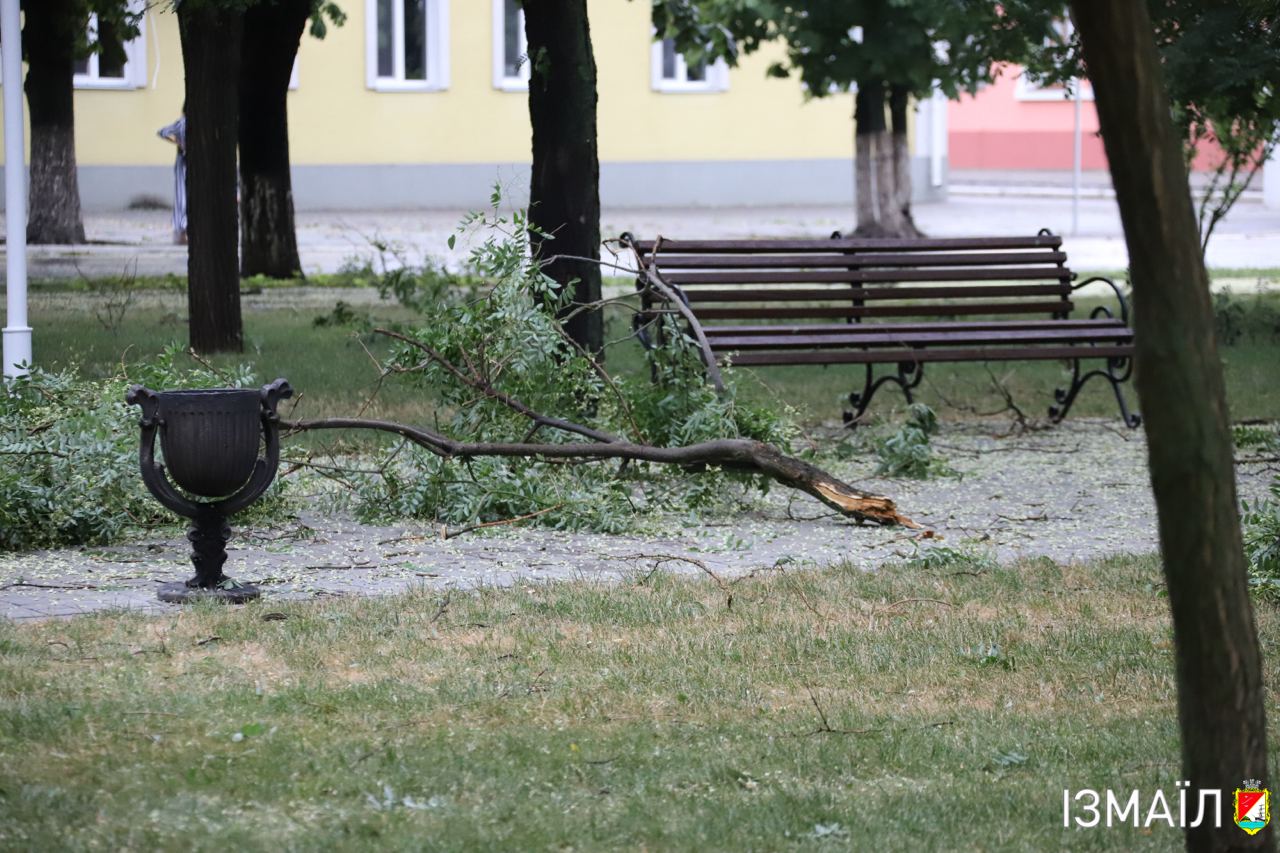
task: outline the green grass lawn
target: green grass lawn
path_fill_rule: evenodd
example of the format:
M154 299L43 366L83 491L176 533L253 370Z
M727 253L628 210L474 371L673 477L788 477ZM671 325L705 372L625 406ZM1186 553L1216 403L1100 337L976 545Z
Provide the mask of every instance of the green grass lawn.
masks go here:
M214 364L250 363L263 380L285 375L302 394L296 412L305 417L351 415L364 405L379 376L364 347L377 356L388 351L385 342L375 339L360 340L347 328L314 326L313 319L333 305L304 307L293 306L288 287L268 290L265 307L245 311L245 354L215 358ZM153 307L131 307L117 329L109 330L90 308L73 300L61 300L56 308L43 307L37 298L31 312L37 362L48 366L76 365L89 375L119 370L120 364L143 359L172 343L185 344L187 324L179 312ZM1001 411L1006 405L998 385L1003 385L1028 417L1045 417L1056 387L1065 387L1070 375L1059 361L980 364L928 364L917 396L948 419ZM741 389L750 397L794 404L805 423L838 420L849 392L862 388L863 370L860 366L802 367L741 369ZM1222 351L1233 419L1280 419L1280 385L1274 381L1276 361L1280 359L1280 334L1246 334ZM435 404L423 391L390 381L364 414L419 423L430 421ZM1095 380L1085 387L1071 415L1119 418L1108 383ZM647 371L639 344L629 342L609 349L609 370L621 374L645 375ZM905 406L902 396L892 384L879 392L868 416L891 418ZM390 302L371 310L378 322L413 322L416 316ZM619 310L610 317L609 340L624 337L630 315ZM1085 316L1098 301L1079 300L1075 316ZM1131 407L1138 409L1132 382L1125 388ZM1265 299L1280 306L1280 294Z
M422 592L384 599L195 608L173 615L104 614L32 624L0 623L0 845L7 849L310 850L314 849L703 850L855 849L892 850L1175 849L1181 842L1174 828L1062 829L1063 788L1174 793L1180 775L1171 642L1158 564L1154 558L1118 558L1075 567L1035 561L1000 567L978 560L891 565L874 574L841 567L802 573L763 571L724 589L714 581L656 574L611 585L567 583L453 594ZM1270 684L1276 684L1277 610L1265 604L1257 612Z

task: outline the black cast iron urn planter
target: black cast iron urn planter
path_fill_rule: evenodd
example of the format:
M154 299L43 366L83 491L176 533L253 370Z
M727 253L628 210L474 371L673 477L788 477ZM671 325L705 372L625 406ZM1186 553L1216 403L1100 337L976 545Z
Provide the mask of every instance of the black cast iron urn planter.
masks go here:
M125 401L142 408L140 462L143 481L156 499L167 508L192 521L188 534L196 576L186 581L162 584L157 595L162 601L180 603L209 599L238 604L260 596L256 586L235 581L223 574L230 529L227 518L258 500L274 478L279 460L278 402L294 394L287 381L281 378L259 389L211 389L158 392L136 385L128 390ZM155 460L155 438L158 431L167 469ZM194 500L176 489L174 484L192 495L210 500Z

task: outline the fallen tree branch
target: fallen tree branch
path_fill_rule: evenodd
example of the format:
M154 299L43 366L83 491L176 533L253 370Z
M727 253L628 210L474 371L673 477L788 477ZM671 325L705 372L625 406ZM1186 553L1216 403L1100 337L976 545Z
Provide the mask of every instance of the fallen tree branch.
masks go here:
M715 466L761 474L782 485L805 492L849 518L886 525L920 526L898 513L892 499L863 492L811 464L784 454L768 444L750 439L720 439L676 447L659 447L618 440L559 444L519 443L478 443L460 442L436 432L389 421L359 418L328 418L314 420L282 421L280 425L290 433L327 429L368 429L396 434L446 459L464 460L476 457L526 457L544 459L618 459L676 465L688 468Z
M446 524L441 526L441 538L447 540L476 530L517 523L537 517L563 507L565 503L560 503L524 515L469 525L451 531Z

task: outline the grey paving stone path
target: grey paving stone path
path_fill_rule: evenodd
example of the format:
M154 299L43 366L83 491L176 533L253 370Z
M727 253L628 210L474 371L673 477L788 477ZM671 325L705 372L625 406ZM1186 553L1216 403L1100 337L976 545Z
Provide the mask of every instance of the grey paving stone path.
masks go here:
M393 593L419 585L444 589L575 578L609 582L654 568L696 575L708 570L725 579L755 570L799 570L846 562L866 570L892 570L892 563L938 547L972 550L1003 560L1037 555L1068 562L1119 553L1152 553L1157 547L1154 507L1150 494L1142 433L1122 429L1116 421L1076 420L1050 430L1006 436L1008 424L999 420L946 425L935 443L957 471L957 476L923 481L876 480L870 460L860 459L830 467L867 490L894 497L903 511L933 531L928 538L906 529L859 526L831 516L822 505L806 496L775 488L767 499L748 499L738 513L703 520L684 518L644 521L648 533L623 536L556 532L532 526L495 528L443 539L437 526L420 523L368 526L313 505L296 520L267 529L238 530L230 549L229 574L264 586L266 607L274 600ZM117 546L0 555L0 615L12 619L60 617L113 608L167 611L175 607L155 600L156 585L188 576L187 545L175 530ZM1275 464L1243 462L1238 468L1238 490L1245 499L1262 498Z
M1115 200L1107 197L1089 197L1081 201L1079 233L1071 233L1071 202L1066 197L1019 194L1017 185L1007 183L957 186L948 200L915 205L915 219L927 234L938 237L1027 234L1046 227L1063 236L1072 267L1081 270L1115 270L1127 267L1127 254ZM456 265L466 256L471 243L461 238L452 251L447 244L465 210L374 210L370 211L300 211L297 218L299 249L305 273L334 272L351 259L371 257L375 240L399 246L407 263L420 264L425 257ZM86 214L85 225L90 244L81 246L39 246L28 249L32 280L116 276L127 270L140 275L186 275L186 247L172 245L168 211L117 211ZM629 230L639 236L728 238L818 236L852 228L853 210L848 206L742 207L708 207L679 209L613 208L602 211L602 235L609 239ZM1208 262L1216 268L1280 267L1280 210L1268 209L1256 200L1241 201L1219 226L1209 246ZM1232 284L1238 289L1252 286L1248 278Z

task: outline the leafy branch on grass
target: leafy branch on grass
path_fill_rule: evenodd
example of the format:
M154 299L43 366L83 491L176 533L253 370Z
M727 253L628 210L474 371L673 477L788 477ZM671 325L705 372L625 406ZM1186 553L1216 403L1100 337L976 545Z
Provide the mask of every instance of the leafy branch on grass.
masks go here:
M628 460L680 466L689 469L715 466L763 475L785 486L804 491L848 518L888 525L919 526L899 513L891 499L863 492L811 464L786 455L764 442L742 438L705 441L685 446L662 447L628 441L609 433L537 411L512 395L499 390L477 364L458 365L430 345L390 329L376 330L421 351L427 360L476 393L528 419L532 427L527 436L543 428L585 438L586 442L545 443L517 442L460 442L436 431L382 420L362 418L330 418L282 422L290 432L330 429L368 429L396 434L446 460L467 460L478 457L529 457L541 459Z

